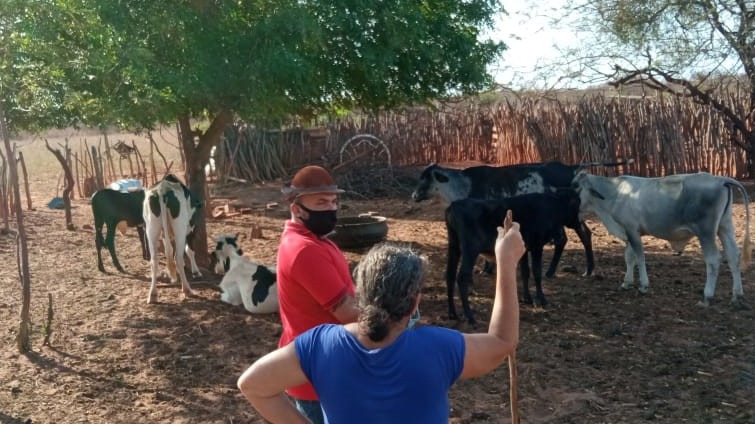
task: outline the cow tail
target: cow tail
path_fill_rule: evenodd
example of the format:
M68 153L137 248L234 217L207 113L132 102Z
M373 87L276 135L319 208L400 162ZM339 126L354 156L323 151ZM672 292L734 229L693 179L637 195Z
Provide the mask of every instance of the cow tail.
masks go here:
M748 268L751 262L752 257L750 231L750 220L749 197L745 188L740 182L732 179L726 185L737 187L740 191L743 197L743 202L746 214L746 223L744 231L744 236L742 250L740 260L740 269L744 270Z

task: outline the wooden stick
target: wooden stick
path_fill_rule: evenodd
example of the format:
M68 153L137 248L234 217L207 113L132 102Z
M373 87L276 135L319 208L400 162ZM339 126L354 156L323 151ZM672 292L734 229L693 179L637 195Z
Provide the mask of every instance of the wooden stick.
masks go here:
M20 163L24 180L24 184L25 192L27 200L27 210L33 210L28 179L28 173L23 154L23 152L19 151L18 156L18 162Z
M517 388L518 384L517 380L516 359L516 354L514 351L508 358L509 371L510 381L510 402L511 408L512 424L520 424L520 420L518 406L518 393Z

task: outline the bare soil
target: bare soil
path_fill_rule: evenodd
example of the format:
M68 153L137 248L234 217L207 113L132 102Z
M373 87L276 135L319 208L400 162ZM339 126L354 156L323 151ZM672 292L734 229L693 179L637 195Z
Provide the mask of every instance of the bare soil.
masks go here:
M192 283L200 297L181 301L179 286L160 284L158 305L148 305L149 264L142 260L135 232L116 238L118 253L127 273L119 274L105 257L106 275L97 271L91 210L87 200L73 201L76 231L66 231L63 212L45 207L55 191L34 180L34 210L25 213L29 237L32 282L33 352L24 356L15 349L21 298L14 237L0 235L0 423L246 423L263 422L234 387L237 377L254 359L275 348L281 329L278 315L253 315L218 301L218 277L209 273ZM572 231L562 263L577 268L578 273L561 271L544 285L551 305L544 310L521 305L521 342L517 355L519 407L523 423L755 423L755 312L730 307L731 275L722 264L715 304L709 308L698 307L706 271L697 243L690 244L682 256L674 256L664 241L645 238L651 285L647 295L619 289L624 270L623 244L607 234L600 222L588 221L594 232L597 268L595 277L583 278L584 251ZM374 211L389 218L389 240L411 243L427 255L430 265L421 309L424 323L471 331L464 323L448 320L444 278L446 238L439 201L414 204L405 195L375 200L343 200L342 216ZM277 241L287 214L284 204L267 206L279 200L279 183L255 186L238 184L213 191L215 204L230 203L253 208L252 214L207 222L210 238L222 233L240 233L246 255L266 264L275 262ZM484 378L457 383L451 391L451 423L510 423L508 367L504 365ZM486 328L492 301L492 276L476 274L472 302L482 329ZM54 311L50 346L42 346L49 293ZM745 295L754 298L753 270L743 272ZM744 228L744 209L741 204L734 205L739 239ZM248 238L254 224L262 229L263 238ZM345 252L353 265L364 251Z

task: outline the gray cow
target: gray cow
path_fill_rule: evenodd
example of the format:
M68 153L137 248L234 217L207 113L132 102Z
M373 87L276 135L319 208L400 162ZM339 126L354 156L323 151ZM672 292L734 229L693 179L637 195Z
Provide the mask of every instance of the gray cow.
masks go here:
M721 240L733 279L732 302L747 308L743 295L739 251L735 240L734 225L732 215L732 188L737 188L742 194L746 211L746 222L741 263L743 269L747 267L751 258L749 226L749 198L743 185L734 179L703 173L674 175L658 178L647 178L631 176L603 177L583 172L574 177L573 185L580 195L580 210L596 213L609 232L626 243L625 253L626 271L622 288L627 289L634 283L634 267L639 265L640 293L646 293L649 284L641 236L649 235L669 241L674 251L681 251L691 238L695 236L700 240L706 266L706 283L701 304L708 307L714 295L721 257L716 241L716 235Z

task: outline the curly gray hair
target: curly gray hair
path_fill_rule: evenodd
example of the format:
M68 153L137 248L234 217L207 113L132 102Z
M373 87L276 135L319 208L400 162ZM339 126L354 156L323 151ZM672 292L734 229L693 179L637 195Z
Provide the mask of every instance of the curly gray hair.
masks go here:
M391 243L382 243L373 247L358 264L354 271L354 279L356 283L361 312L359 318L360 327L366 330L368 338L373 341L381 341L386 337L389 331L389 323L398 321L411 313L424 281L424 269L426 260L413 249L408 246Z

